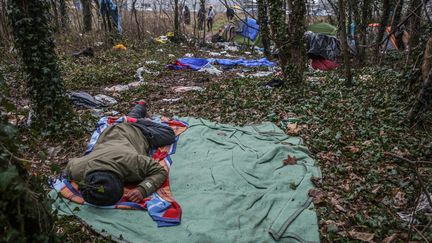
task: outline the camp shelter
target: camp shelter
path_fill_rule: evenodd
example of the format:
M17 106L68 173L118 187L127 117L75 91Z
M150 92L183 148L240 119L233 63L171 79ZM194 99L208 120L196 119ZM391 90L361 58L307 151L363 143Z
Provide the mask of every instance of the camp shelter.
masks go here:
M384 33L383 40L386 40L385 41L382 46L384 50L402 50L405 48L402 46L398 46L397 39L395 35L395 33L391 33L392 31L391 27L387 26ZM367 33L368 31L368 39L370 43L374 42L377 38L380 28L381 24L379 23L372 23L368 25ZM402 40L404 45L407 46L409 38L409 34L404 30L403 31L397 32L396 35L398 34L402 35Z
M317 24L312 24L307 27L307 30L318 34L322 34L335 36L337 33L337 27L332 25L328 23L315 23Z

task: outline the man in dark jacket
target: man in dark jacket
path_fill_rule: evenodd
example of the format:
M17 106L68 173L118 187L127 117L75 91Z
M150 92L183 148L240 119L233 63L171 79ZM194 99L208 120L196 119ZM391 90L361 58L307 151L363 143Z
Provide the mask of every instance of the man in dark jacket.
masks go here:
M123 123L106 128L100 136L91 153L79 158L71 159L65 169L66 176L79 183L79 189L85 201L94 205L105 206L113 205L119 201L123 194L123 188L124 184L138 184L137 188L129 191L125 196L131 201L138 202L155 192L163 183L167 177L167 172L158 162L151 159L148 155L149 149L171 144L175 141L175 135L173 130L168 126L152 122L146 116L146 106L143 101L135 106L128 116L136 119L135 123Z

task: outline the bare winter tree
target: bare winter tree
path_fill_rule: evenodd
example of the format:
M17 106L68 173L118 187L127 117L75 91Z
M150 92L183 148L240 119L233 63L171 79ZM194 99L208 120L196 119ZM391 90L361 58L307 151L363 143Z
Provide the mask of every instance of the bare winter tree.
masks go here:
M258 20L260 27L260 33L265 55L266 57L270 57L270 37L269 39L270 32L268 24L268 4L267 0L259 0L257 1L258 5Z
M351 65L350 56L347 40L346 25L345 0L340 0L338 1L339 19L339 24L340 40L342 48L343 57L346 82L349 86L350 85L352 84L352 80Z
M84 32L88 32L92 30L92 1L90 0L82 0L81 3L82 1L83 14Z

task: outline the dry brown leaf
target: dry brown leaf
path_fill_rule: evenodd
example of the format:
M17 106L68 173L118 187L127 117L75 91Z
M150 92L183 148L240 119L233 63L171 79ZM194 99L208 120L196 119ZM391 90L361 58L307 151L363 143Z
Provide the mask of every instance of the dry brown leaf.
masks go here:
M382 243L391 243L395 241L396 240L397 234L395 233L393 234L392 235L387 237L383 239Z
M374 194L375 194L381 189L382 185L375 185L371 192Z
M356 153L360 152L360 148L359 148L355 146L350 145L352 146L347 146L344 148L348 150L352 153Z
M347 210L343 207L342 207L337 199L333 198L332 197L330 201L333 206L339 211L343 212L347 212Z
M311 188L313 189L310 189L308 195L313 198L313 201L315 205L321 204L321 203L325 202L325 196L323 192L323 191L320 190L315 188Z
M288 155L287 159L283 160L283 164L286 165L295 165L297 162L297 160L295 156L292 156Z
M372 233L356 232L358 231L352 230L348 232L349 236L354 239L360 240L366 242L371 242L373 239L374 238L374 234Z
M287 131L289 135L297 135L302 128L300 125L299 127L297 123L289 123L287 126Z

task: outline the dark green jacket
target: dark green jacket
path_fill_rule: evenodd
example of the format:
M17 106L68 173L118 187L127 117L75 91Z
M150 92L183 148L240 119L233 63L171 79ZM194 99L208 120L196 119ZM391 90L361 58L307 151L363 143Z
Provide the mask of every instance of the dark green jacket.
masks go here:
M161 186L167 177L167 172L159 163L152 160L146 155L149 148L149 144L147 140L143 135L139 128L128 123L124 123L119 125L108 127L100 136L91 153L79 158L71 159L66 167L66 174L74 180L79 182L84 181L86 174L95 171L110 171L115 173L123 180L125 184L132 183L139 183L139 189L144 197L148 196Z

